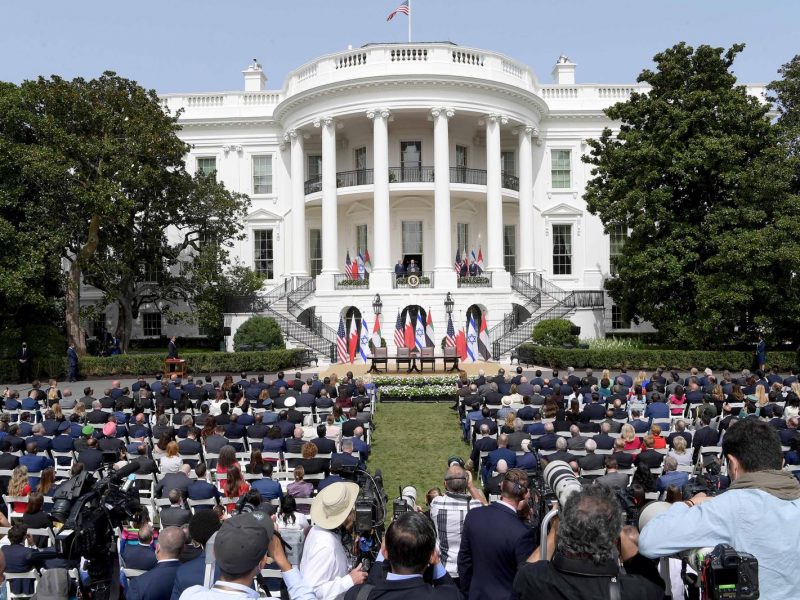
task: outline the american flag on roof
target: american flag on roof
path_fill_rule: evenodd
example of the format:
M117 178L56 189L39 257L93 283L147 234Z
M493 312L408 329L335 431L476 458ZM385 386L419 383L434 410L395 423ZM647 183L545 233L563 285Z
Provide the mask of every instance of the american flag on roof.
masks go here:
M337 336L337 341L338 361L343 364L349 361L348 346L345 335L345 325L342 317L341 316Z
M409 17L410 11L409 2L410 1L406 0L400 4L394 11L390 13L386 20L391 21L397 13L402 13Z

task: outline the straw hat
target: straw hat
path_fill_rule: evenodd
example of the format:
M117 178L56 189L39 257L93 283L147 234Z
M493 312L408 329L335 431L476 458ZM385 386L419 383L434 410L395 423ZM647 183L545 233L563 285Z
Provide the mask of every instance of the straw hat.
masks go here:
M508 407L512 406L512 399L510 396L506 396L501 399L501 401L502 405Z
M360 490L357 484L350 482L337 482L326 487L316 495L312 504L310 514L313 522L322 528L330 530L339 527L349 516L353 509Z

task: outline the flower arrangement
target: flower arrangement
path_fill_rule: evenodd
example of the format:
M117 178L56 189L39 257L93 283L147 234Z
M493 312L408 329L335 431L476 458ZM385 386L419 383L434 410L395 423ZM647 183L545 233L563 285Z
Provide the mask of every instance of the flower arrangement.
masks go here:
M454 395L456 391L454 387L449 385L386 385L380 387L380 392L382 396L386 396L394 398L405 399L440 397L449 399Z
M458 383L458 376L440 376L418 377L404 377L376 376L371 380L375 385L382 389L386 386L426 386L430 385L445 386L450 386L452 392L456 391L454 386Z

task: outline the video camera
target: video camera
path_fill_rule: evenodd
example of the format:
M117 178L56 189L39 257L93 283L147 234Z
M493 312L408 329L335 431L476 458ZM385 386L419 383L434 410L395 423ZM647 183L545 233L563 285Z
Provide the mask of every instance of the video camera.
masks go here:
M758 561L753 555L737 551L727 544L719 544L712 551L705 555L702 565L700 578L704 597L709 600L746 600L759 598L758 571Z

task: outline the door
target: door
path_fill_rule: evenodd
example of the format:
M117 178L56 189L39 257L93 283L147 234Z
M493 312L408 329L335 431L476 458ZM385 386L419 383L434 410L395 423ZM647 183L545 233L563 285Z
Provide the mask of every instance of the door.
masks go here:
M467 147L465 146L456 145L456 157L455 183L467 183L466 177L467 161Z
M417 182L421 181L421 170L422 166L421 159L421 141L407 141L401 143L401 182Z
M356 185L365 185L368 183L367 178L367 162L366 147L359 147L354 150L354 162L356 174Z

